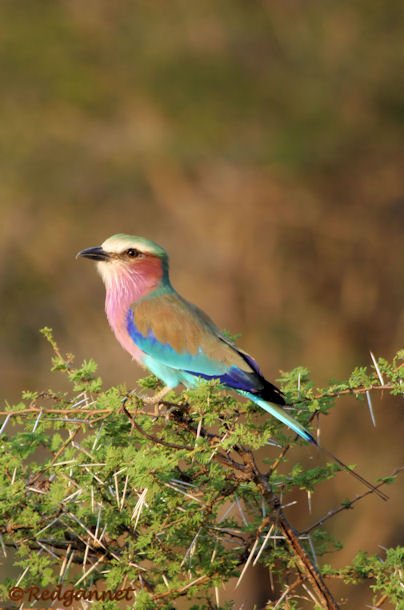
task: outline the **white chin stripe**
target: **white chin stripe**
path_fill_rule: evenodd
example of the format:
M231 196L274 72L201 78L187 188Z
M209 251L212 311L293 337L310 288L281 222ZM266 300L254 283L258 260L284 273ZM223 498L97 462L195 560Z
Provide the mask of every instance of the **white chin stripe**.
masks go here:
M98 261L96 265L97 269L103 280L105 284L109 285L111 282L116 281L118 269L117 268L118 265L123 264L117 260L110 260L108 261Z

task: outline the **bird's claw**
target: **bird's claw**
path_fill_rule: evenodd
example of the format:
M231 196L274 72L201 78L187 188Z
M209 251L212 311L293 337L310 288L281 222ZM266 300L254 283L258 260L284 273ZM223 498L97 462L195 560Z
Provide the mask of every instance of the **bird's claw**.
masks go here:
M155 394L156 395L150 396L142 397L143 402L148 405L154 406L153 416L156 420L160 415L161 410L164 406L163 399L172 388L164 387L164 388Z

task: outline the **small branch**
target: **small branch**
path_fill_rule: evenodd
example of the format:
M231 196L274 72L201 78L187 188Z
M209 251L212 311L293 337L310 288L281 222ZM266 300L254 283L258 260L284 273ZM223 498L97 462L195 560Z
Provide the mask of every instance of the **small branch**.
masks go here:
M135 429L142 435L146 438L154 443L171 448L181 450L194 451L194 446L181 445L174 443L169 442L148 433L142 429L140 425L136 421L136 420L130 413L127 409L125 405L123 405L122 408L124 412L130 420Z
M67 415L65 414L85 415L90 416L103 414L107 416L117 412L115 409L90 409L82 408L84 409L77 408L73 409L71 408L61 409L37 407L31 407L15 411L0 411L0 415L8 415L17 417L21 415L37 414L42 411L43 415L50 414Z
M176 596L180 595L180 596L184 595L189 588L197 584L201 585L205 583L210 581L213 577L213 575L202 575L183 586L178 588L169 590L163 593L153 595L153 600L155 601L167 598L168 597Z
M282 594L280 598L276 601L275 605L272 604L275 603L271 600L268 601L264 609L265 610L275 610L284 599L295 589L301 584L302 584L302 580L301 576L298 576L292 584L288 586Z
M396 389L394 384L385 384L383 385L373 385L365 387L366 386L361 386L354 388L347 388L343 390L332 392L326 392L315 394L312 398L302 399L305 400L309 400L323 398L333 398L345 395L354 394L366 394L366 392L377 390L380 391Z
M386 601L388 600L388 596L387 594L383 594L375 604L374 608L381 608Z
M47 469L51 468L57 461L60 456L75 438L80 430L81 426L79 425L74 432L71 432L66 440L55 454L50 464L46 466L46 470ZM36 483L41 476L44 471L39 471L36 476L31 479L28 484L32 486Z
M301 534L304 535L309 534L313 530L322 525L328 520L340 512L346 510L351 509L353 505L362 499L369 495L373 494L378 489L385 485L385 481L383 481L374 486L374 489L370 489L357 496L351 500L347 502L342 503L336 508L329 511L329 512L308 528L302 531ZM399 467L393 471L389 477L393 477L404 471L404 467Z

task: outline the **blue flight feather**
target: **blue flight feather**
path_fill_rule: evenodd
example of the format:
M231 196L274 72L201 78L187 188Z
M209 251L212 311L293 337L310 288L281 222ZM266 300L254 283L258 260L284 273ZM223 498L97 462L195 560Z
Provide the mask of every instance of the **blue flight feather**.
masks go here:
M186 370L186 372L201 378L208 380L217 379L222 384L237 390L249 391L254 390L254 386L251 381L251 377L246 373L238 368L234 366L229 368L224 374L218 375L208 375L204 373L191 371Z
M242 395L248 398L290 428L297 434L305 440L317 446L317 443L313 436L298 422L285 411L281 408L277 406L267 402L261 398L249 392L241 391L237 391Z

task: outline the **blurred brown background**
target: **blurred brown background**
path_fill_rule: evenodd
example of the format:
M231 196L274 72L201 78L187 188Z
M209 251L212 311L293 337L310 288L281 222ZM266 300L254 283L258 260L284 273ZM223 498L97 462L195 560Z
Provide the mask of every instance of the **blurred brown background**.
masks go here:
M40 389L58 382L49 376L49 349L37 331L44 325L52 326L63 350L75 352L78 358L96 357L106 384L133 383L140 372L114 340L103 315L103 287L91 263L73 260L78 249L98 244L114 232L127 232L152 238L170 250L173 284L190 299L209 312L219 326L241 334L240 344L257 357L268 376L274 380L280 370L302 365L309 367L317 384L348 375L354 365L369 364L369 349L389 359L403 344L403 239L404 217L403 136L404 95L398 86L403 73L402 2L341 2L171 1L44 0L40 3L4 1L0 4L1 127L0 132L0 262L1 326L0 363L2 396L13 402L24 388ZM322 441L373 480L400 465L402 438L399 422L399 399L373 397L378 427L373 429L365 406L346 398L322 425ZM372 551L399 543L403 517L398 484L387 507L373 497L328 525L345 543L345 551L327 561L348 562L360 547ZM354 483L339 475L312 516L358 490ZM348 607L355 608L365 601L364 593L342 589L351 596Z

